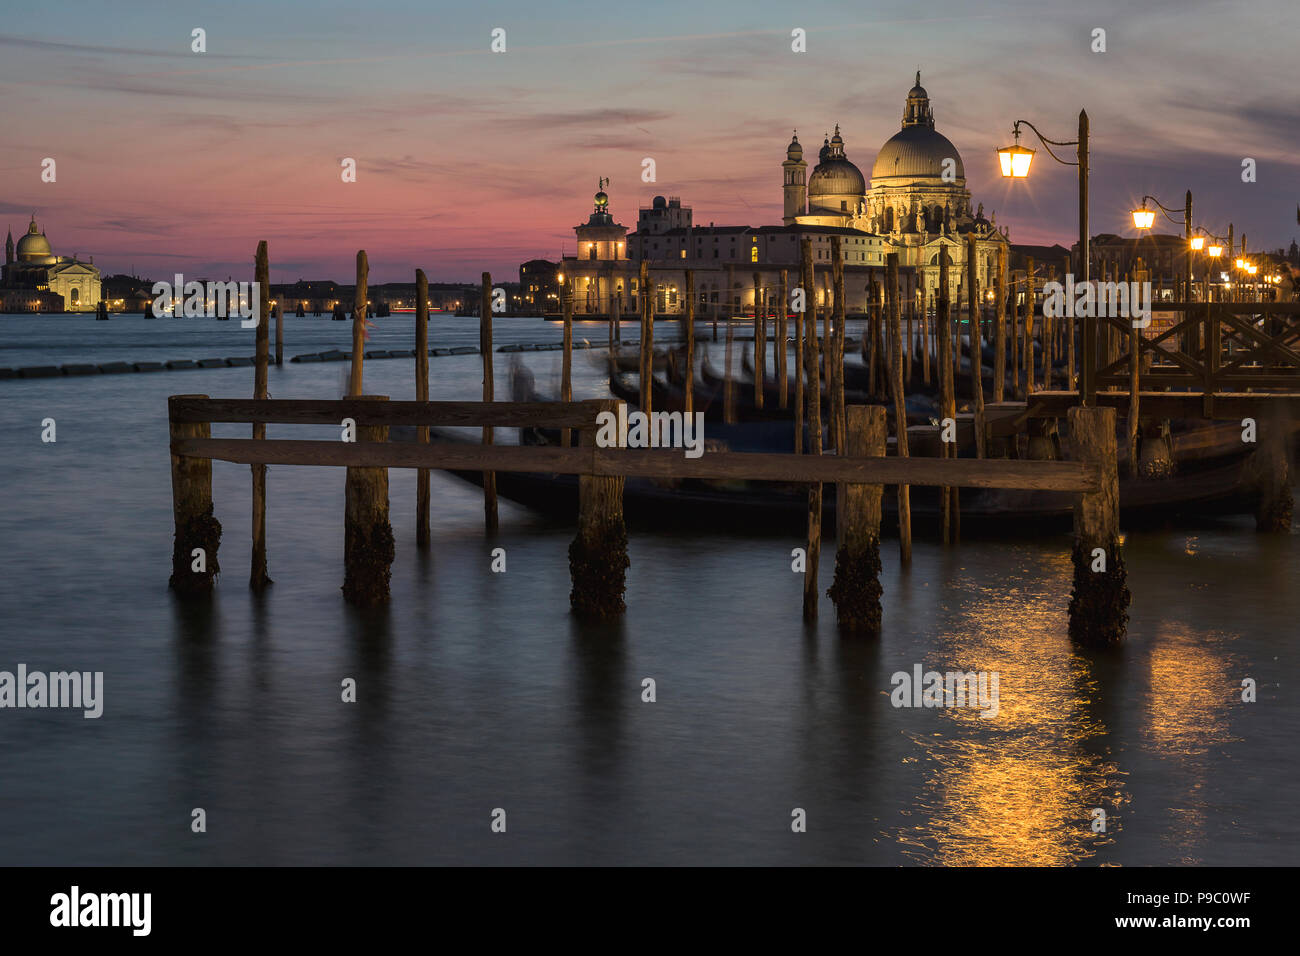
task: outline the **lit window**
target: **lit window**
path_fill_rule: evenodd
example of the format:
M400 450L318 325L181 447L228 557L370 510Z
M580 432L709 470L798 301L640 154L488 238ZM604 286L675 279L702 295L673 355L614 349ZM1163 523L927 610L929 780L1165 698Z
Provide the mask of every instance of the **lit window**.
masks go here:
M758 263L758 257L759 251L756 245L751 250L751 263Z

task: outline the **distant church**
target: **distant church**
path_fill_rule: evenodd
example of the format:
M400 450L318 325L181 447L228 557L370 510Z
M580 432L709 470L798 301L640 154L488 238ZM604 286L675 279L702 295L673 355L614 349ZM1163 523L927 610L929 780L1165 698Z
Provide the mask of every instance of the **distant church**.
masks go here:
M84 262L74 257L55 256L43 230L39 228L33 215L27 231L15 244L11 230L5 244L5 263L0 276L0 300L4 311L94 311L102 297L101 274L91 261Z
M649 260L656 276L654 312L673 314L683 311L684 269L694 271L699 313L753 310L756 298L754 274L758 274L760 305L773 306L781 270L797 285L800 240L810 239L817 269L830 265L830 237L839 235L844 253L847 309L855 312L865 307L870 278L880 281L887 254L897 253L904 284L933 293L938 286L939 251L946 248L951 262L952 296L965 279L968 237L975 236L976 274L982 290L992 287L999 247L1009 247L1009 233L983 214L982 204L973 210L961 157L955 146L937 130L927 91L920 85L920 72L906 98L901 127L880 149L872 166L870 186L859 168L848 159L839 126L824 142L810 176L797 133L789 144L782 165L784 210L782 226L694 226L691 209L675 197L658 197L640 211L635 233L615 221L602 182L591 218L576 227L577 255L564 258L561 269L572 278L577 313L605 313L615 296L622 312L636 308L639 260ZM816 302L824 303L826 290L817 289Z

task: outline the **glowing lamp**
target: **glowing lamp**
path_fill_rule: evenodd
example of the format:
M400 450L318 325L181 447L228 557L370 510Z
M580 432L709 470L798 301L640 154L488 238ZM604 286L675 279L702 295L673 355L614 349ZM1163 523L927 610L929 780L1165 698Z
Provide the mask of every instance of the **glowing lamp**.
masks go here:
M1223 247L1219 245L1212 245L1207 248L1208 255L1214 258L1217 258L1221 256L1223 251Z
M1155 211L1143 207L1132 211L1132 215L1134 226L1139 229L1150 229L1154 223Z
M1017 133L1017 144L998 149L999 158L1002 176L1006 178L1027 178L1034 154L1034 150L1019 146Z
M1202 236L1193 236L1190 241L1190 246L1192 250L1199 251L1203 249L1205 244L1205 238Z
M1239 269L1244 269L1246 265L1244 258L1238 258L1235 262L1236 267Z

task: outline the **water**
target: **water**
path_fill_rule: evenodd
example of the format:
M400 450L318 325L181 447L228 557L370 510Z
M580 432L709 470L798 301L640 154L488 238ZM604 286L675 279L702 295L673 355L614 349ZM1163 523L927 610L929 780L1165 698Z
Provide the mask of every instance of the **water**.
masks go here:
M608 628L580 629L567 615L569 528L502 501L500 538L483 538L481 493L454 478L433 474L434 549L423 558L414 546L415 473L391 472L392 525L398 542L390 607L361 613L341 602L343 475L336 469L271 467L268 482L269 591L259 600L248 591L249 469L216 462L213 500L225 530L216 598L208 609L182 608L167 590L172 536L166 414L167 394L250 395L251 368L1 381L0 670L104 670L106 706L98 721L69 710L0 710L0 864L871 863L1291 864L1300 832L1291 804L1299 713L1293 643L1300 602L1300 536L1258 536L1247 518L1128 535L1126 553L1134 602L1127 646L1115 653L1078 653L1065 636L1070 571L1067 536L971 541L951 550L919 539L910 572L899 572L894 539L883 542L885 631L878 641L841 640L827 599L815 627L800 622L801 576L790 572L791 536L631 531L626 619ZM7 366L252 354L251 334L232 321L0 317ZM924 668L998 671L1001 709L991 721L970 710L892 708L890 675ZM338 397L348 368L339 363L271 368L274 397ZM433 398L478 397L479 358L431 358ZM349 346L350 324L289 319L286 355ZM410 359L367 362L367 392L414 398ZM556 340L559 327L534 319L498 320L496 343ZM433 320L430 346L477 344L476 319ZM411 347L410 316L377 320L375 348ZM575 398L600 394L600 370L575 357ZM558 374L558 352L527 356L544 390ZM270 437L337 437L334 428L270 426ZM507 549L507 573L489 573L491 547ZM1241 680L1257 680L1259 703L1240 703ZM207 834L189 831L194 807L207 811ZM57 443L40 442L43 418L57 420ZM507 810L507 834L490 832L493 809ZM356 679L357 703L341 703L340 682ZM792 809L806 810L808 832L791 833ZM576 337L603 341L604 326L580 325ZM825 544L821 581L829 586L834 544ZM1106 809L1107 833L1093 834L1091 812ZM642 679L656 680L657 702L642 703ZM246 436L248 426L217 425L214 435Z

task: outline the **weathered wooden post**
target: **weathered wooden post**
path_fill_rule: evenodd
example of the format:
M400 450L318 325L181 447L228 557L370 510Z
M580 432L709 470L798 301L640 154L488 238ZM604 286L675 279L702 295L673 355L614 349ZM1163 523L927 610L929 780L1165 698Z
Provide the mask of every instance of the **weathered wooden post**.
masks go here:
M1284 415L1276 411L1267 419L1257 421L1258 447L1248 460L1246 475L1251 482L1255 505L1256 529L1260 532L1290 532L1294 508L1294 500L1290 485L1290 458L1288 443L1290 423Z
M695 373L695 293L694 270L686 270L685 277L686 293L687 297L685 327L686 350L685 361L684 412L688 417L694 413L693 400Z
M995 311L994 344L995 355L993 389L993 402L998 403L1003 402L1005 392L1006 360L1005 322L1006 316L1007 281L1007 245L999 242L997 258L996 306Z
M1042 337L1043 390L1052 390L1052 369L1055 355L1053 346L1056 324L1052 316L1048 314L1048 310L1045 305L1042 323L1041 339ZM1051 265L1049 269L1049 281L1055 282L1056 278L1055 266Z
M572 365L572 330L574 301L574 281L569 281L562 289L562 359L560 400L565 403L572 400L571 369ZM565 448L571 447L571 430L565 427L561 432L561 446Z
M896 449L899 458L910 458L909 451L902 360L902 333L899 310L899 258L897 253L888 253L886 257L886 290L888 298L889 324L892 342L892 363L891 386L895 415ZM910 490L908 485L901 483L897 486L900 551L901 564L905 567L911 564L912 546L910 503Z
M1140 334L1135 326L1130 324L1129 335L1130 353L1130 398L1127 425L1129 468L1129 477L1137 477L1139 473L1138 444L1140 410L1139 405Z
M818 568L821 542L822 508L822 483L814 483L809 486L808 507L808 543L803 606L803 616L806 621L816 620L818 595ZM807 385L808 421L811 445L810 454L822 455L821 395L817 328L815 318L807 331L804 360ZM805 300L815 307L814 286L814 273L810 240L804 238L802 252L803 282L809 297Z
M1033 257L1027 257L1026 285L1024 299L1024 325L1023 329L1024 339L1023 347L1026 383L1025 392L1026 398L1036 391L1035 380L1036 369L1034 347L1034 327L1036 323L1036 293L1034 273L1035 267Z
M387 468L365 467L347 467L346 472L345 497L345 579L342 588L345 600L355 605L369 608L389 601L391 568L395 553L394 537L389 519L388 474ZM356 442L387 442L388 426L357 422L355 432ZM379 403L388 401L388 396L352 396L360 400Z
M422 269L416 269L416 401L428 402L429 375L428 351L428 284L426 275ZM430 469L422 468L417 471L417 547L426 548L430 545ZM419 426L417 430L417 442L425 446L429 443L429 426Z
M829 398L831 405L831 417L832 435L837 453L841 453L846 439L844 380L844 333L846 318L844 271L844 262L841 236L832 236L832 289L834 324L834 337L828 337L827 362L829 381Z
M352 330L352 348L349 393L350 398L360 396L363 390L363 370L368 291L368 260L364 250L359 250L356 257L356 278Z
M967 254L967 284L969 329L968 336L974 405L974 419L977 457L983 459L986 453L985 444L986 436L983 381L982 376L982 329L979 317L979 291L977 265L977 246L975 234L968 234Z
M214 578L220 571L217 555L222 531L220 523L214 516L212 497L212 463L210 459L180 457L174 452L170 455L173 504L174 528L173 565L168 586L184 599L211 594L214 586ZM170 438L172 442L193 438L210 439L210 424L206 422L179 422L175 420L175 406L179 401L195 399L206 400L208 395L176 395L169 398Z
M480 348L483 372L483 390L482 399L485 403L494 401L494 377L492 327L492 303L493 293L490 273L484 271L481 276L480 319ZM499 522L495 472L487 471L483 475L485 522L486 531L490 533L497 531ZM483 426L481 444L491 446L494 442L494 429L490 426Z
M922 306L921 325L922 345L923 381L928 386L931 382L931 369L930 371L932 340L930 311L932 298L926 285L923 273L921 294Z
M724 354L723 409L725 423L731 424L736 422L735 393L735 384L732 370L734 347L734 327L735 313L739 306L739 294L732 295L729 287L726 320L726 330ZM732 272L732 266L728 266L729 276Z
M610 295L611 299L610 310L609 348L612 352L616 345L621 342L621 291L615 290L611 278L610 287Z
M610 619L624 612L625 573L630 564L627 552L627 537L623 511L624 477L601 475L581 475L579 479L579 514L577 535L569 547L569 561L571 576L571 610L582 621L598 621ZM598 413L610 413L613 421L581 429L579 439L581 447L596 447L599 432L614 439L608 445L616 449L625 445L626 435L620 430L627 417L619 410L623 403L614 399L591 403Z
M640 311L639 350L639 389L641 410L649 413L649 407L651 388L651 377L653 370L653 357L650 347L651 338L649 330L653 322L652 290L650 286L649 269L649 261L643 258L640 263L639 276L639 301Z
M941 396L941 452L943 458L956 457L956 434L953 441L942 440L950 423L955 433L956 409L953 370L950 293L950 259L946 246L941 248L939 255L939 281L935 333L938 344L938 368ZM941 486L941 513L944 544L955 543L955 529L953 525L953 517L956 510L956 489L950 486Z
M282 302L278 307L274 309L276 322L275 345L275 364L282 367L283 361L283 353L285 310L284 305Z
M1068 414L1072 442L1082 459L1099 467L1100 486L1097 491L1079 493L1074 508L1073 587L1069 610L1069 634L1073 640L1088 646L1111 646L1119 643L1125 635L1131 598L1119 541L1119 498L1116 453L1116 415L1113 407L1072 407Z
M257 294L259 298L258 322L255 335L255 399L264 400L268 398L269 307L269 259L267 243L263 240L258 243L255 266ZM272 582L267 569L266 522L266 484L267 466L263 464L250 465L252 478L252 549L250 571L250 588L259 593ZM252 438L263 441L266 436L266 423L259 422L252 425Z
M777 314L777 331L774 349L777 371L779 402L779 408L783 410L788 407L788 387L787 346L788 334L788 269L780 271L779 294L779 310Z
M827 592L836 608L838 626L842 632L875 636L880 633L882 615L880 573L882 568L879 541L883 485L851 483L846 485L840 507L843 512L833 583ZM846 408L846 455L856 458L885 457L887 443L886 410L881 406L854 406Z
M762 313L761 273L753 272L754 317L753 324L754 331L753 354L754 376L754 400L756 409L762 410L763 406L765 379L765 354L764 317Z
M805 386L804 381L805 317L808 301L808 290L804 285L801 259L801 269L798 308L794 310L796 339L795 344L795 392L794 397L795 419L794 441L796 454L803 453L803 439L805 404L804 396Z

